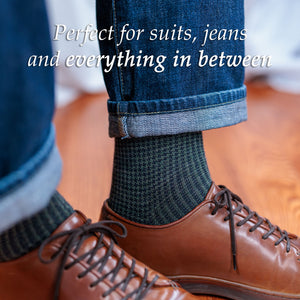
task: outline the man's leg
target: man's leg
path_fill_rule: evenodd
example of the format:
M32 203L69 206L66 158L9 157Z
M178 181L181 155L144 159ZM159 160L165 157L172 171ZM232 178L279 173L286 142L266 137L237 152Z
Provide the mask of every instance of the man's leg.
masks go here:
M0 50L2 78L0 84L0 224L0 261L10 260L30 251L37 246L54 231L59 224L72 214L73 210L55 191L61 175L61 161L55 145L55 134L51 121L54 109L54 82L53 69L49 67L27 67L27 60L32 55L51 56L51 48L46 11L43 1L35 1L33 5L15 0L3 3L1 11L1 24L0 28L3 44Z
M0 50L1 63L0 67L2 76L0 86L0 162L0 299L11 300L21 299L28 300L46 300L50 299L71 300L128 299L171 299L194 300L194 297L159 274L130 257L113 242L118 237L126 237L126 229L120 224L113 222L121 231L122 235L108 228L106 223L101 222L94 224L79 212L74 212L72 208L55 190L59 180L61 171L61 163L55 144L54 130L51 124L54 106L53 87L53 69L44 67L27 68L27 60L32 55L51 56L51 50L45 5L43 0L28 2L13 0L2 4L0 15L0 31L3 44Z
M98 29L114 27L114 40L100 42L102 55L126 55L127 51L136 56L140 54L173 56L177 50L183 55L191 55L192 66L186 67L173 67L168 59L164 63L164 72L158 73L152 68L116 66L108 73L104 72L111 67L107 64L102 65L109 95L108 107L110 116L110 135L116 138L113 177L110 197L103 206L101 218L121 222L128 228L128 237L119 243L128 252L182 284L187 289L195 293L205 292L236 299L300 299L300 240L249 209L240 198L225 187L211 183L203 149L201 131L235 124L246 119L245 87L242 67L230 67L226 65L213 67L206 66L199 68L196 62L200 50L204 50L203 55L243 55L244 50L243 37L215 40L217 34L236 30L241 34L243 27L243 1L180 1L140 1L132 0L110 1L98 0ZM197 33L209 28L214 32L203 48L203 34L198 34L198 40L190 44L182 40L148 41L150 29L173 29L175 25L184 29L190 28ZM124 36L125 28L144 29L146 33L137 41L125 41ZM132 30L127 37L132 38Z
M211 185L211 181L203 147L202 130L231 125L245 120L247 116L245 99L246 91L243 85L244 76L242 67L232 68L225 66L212 68L208 64L200 69L197 64L200 49L204 50L205 56L220 55L223 50L227 54L244 55L244 44L242 40L234 41L223 40L217 41L207 40L206 45L202 47L206 29L229 30L237 30L239 35L244 26L243 1L226 2L214 1L177 1L173 3L166 1L156 2L128 0L122 1L104 1L98 0L98 19L99 29L114 27L114 39L100 42L102 55L118 56L130 54L136 56L153 55L155 59L163 55L167 57L163 64L164 72L156 72L155 65L146 67L114 66L111 72L104 71L110 66L103 64L104 74L110 98L108 102L110 117L110 135L116 138L113 178L109 203L110 207L123 216L133 221L146 224L165 224L178 220L197 206L205 197ZM178 53L178 57L190 55L191 66L174 67L172 57ZM132 38L132 30L144 29L139 40L126 41L126 33L130 30L128 37ZM160 40L149 41L152 32L152 37L163 30L163 36L168 35L168 40ZM191 38L188 42L184 33L192 29ZM175 32L175 40L171 40L171 32Z

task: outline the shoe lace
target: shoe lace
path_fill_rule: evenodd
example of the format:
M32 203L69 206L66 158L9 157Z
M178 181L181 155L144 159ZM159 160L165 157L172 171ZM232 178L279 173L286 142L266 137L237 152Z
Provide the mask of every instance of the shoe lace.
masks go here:
M89 218L85 224L77 228L55 234L46 239L40 246L38 255L42 263L48 264L54 262L61 254L62 256L61 261L58 268L55 286L54 295L55 300L59 299L59 295L60 287L64 270L67 270L79 262L89 257L87 261L90 266L84 271L78 274L78 278L82 278L95 269L101 273L109 259L113 254L113 249L116 242L117 244L116 238L123 238L127 236L127 231L124 225L115 221L102 221L91 225L91 221ZM147 268L145 269L144 275L140 284L137 288L126 295L122 300L126 300L132 297L136 300L142 299L160 276L156 275L151 282L148 282L148 276L149 272ZM123 280L115 284L103 294L103 298L109 295L119 287L124 293L131 279L139 276L134 272L136 263L135 259L132 259L131 266L127 275ZM117 265L110 271L90 284L91 288L96 286L109 276L111 276L110 280L113 284L119 272L123 267L127 267L123 264L125 253L122 249ZM96 235L98 236L98 240L95 246L90 250L75 259L74 261L67 263L68 256L72 252L76 254L85 240L90 237ZM59 250L52 255L50 259L43 259L42 254L45 247L52 242L65 236L66 238ZM106 254L95 262L92 262L99 249L104 247L107 248ZM110 225L115 225L121 228L122 233L120 234L111 228ZM104 236L107 236L111 239L108 247L103 242Z
M236 224L236 226L242 226L252 218L256 218L256 222L249 230L249 232L253 232L264 223L268 225L269 231L262 236L262 239L266 240L276 231L279 233L280 237L275 243L275 247L284 241L286 241L286 252L288 253L291 247L290 238L286 230L281 230L277 225L273 225L269 220L260 216L255 212L245 205L239 196L233 193L223 185L218 186L222 189L214 197L213 201L215 206L211 213L212 215L216 214L218 210L224 207L228 210L228 215L224 218L224 222L229 220L230 227L231 247L233 263L234 270L237 269L236 248L235 226L234 221L234 215L241 211L243 209L247 212L247 216ZM234 210L232 203L235 203L236 208Z

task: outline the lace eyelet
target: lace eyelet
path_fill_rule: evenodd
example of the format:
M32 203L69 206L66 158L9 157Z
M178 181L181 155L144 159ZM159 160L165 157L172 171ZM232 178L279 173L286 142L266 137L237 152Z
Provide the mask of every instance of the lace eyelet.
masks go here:
M88 286L89 290L94 290L96 286L91 284Z
M83 277L83 275L82 277L79 273L76 277L78 280L82 279Z

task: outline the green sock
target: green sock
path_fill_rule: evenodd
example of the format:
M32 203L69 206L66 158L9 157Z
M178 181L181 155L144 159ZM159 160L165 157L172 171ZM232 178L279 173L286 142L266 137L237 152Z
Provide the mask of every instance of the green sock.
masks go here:
M39 246L43 240L50 236L55 229L75 211L72 208L58 192L55 192L46 208L41 211L30 218L16 224L15 226L0 234L0 262L12 260L17 258L29 252Z
M109 206L116 212L129 220L144 224L159 225L170 223L179 219L194 209L197 205L203 201L211 185L211 180L207 164L203 147L202 132L174 135L115 140L115 148L112 186L109 201Z

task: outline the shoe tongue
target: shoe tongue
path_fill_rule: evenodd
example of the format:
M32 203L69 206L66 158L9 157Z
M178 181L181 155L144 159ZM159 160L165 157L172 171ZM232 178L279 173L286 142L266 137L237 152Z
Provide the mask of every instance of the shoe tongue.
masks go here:
M67 218L54 232L53 235L54 235L61 232L66 231L77 228L85 224L87 220L86 216L82 213L78 211L75 211L72 215Z
M62 232L73 230L82 226L86 223L88 219L87 218L83 213L79 211L76 211L60 225L53 234L53 235L58 234ZM97 242L97 235L95 234L96 235L92 235L86 239L84 241L78 250L77 255L81 255L94 248ZM68 237L67 235L62 237L55 241L62 244Z
M209 191L208 191L206 196L205 199L206 200L208 201L213 199L217 193L221 191L221 188L218 186L213 182L212 182L210 187Z

